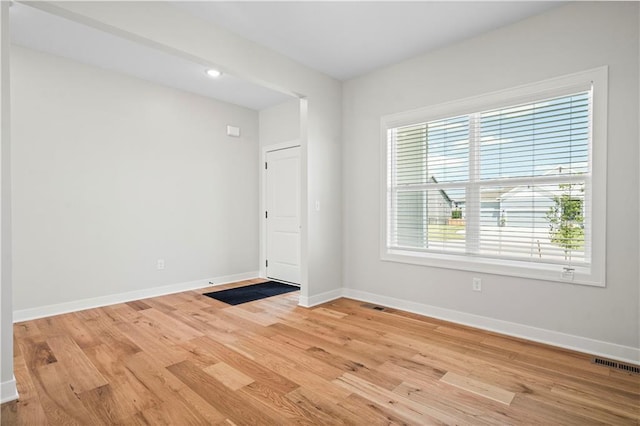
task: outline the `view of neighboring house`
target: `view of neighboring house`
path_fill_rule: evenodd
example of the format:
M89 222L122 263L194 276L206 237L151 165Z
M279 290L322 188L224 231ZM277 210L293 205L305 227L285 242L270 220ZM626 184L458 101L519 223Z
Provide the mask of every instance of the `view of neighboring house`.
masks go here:
M427 212L429 212L428 217L429 224L436 224L443 225L448 223L448 220L452 218L452 211L458 207L458 205L455 201L451 199L446 190L440 189L439 190L427 191ZM429 182L438 183L438 181L434 176L430 176Z
M581 209L584 209L584 185L578 181L572 185L553 183L533 186L524 184L515 186L487 187L480 189L480 228L484 239L478 250L487 255L500 255L506 249L517 257L565 260L568 256L577 261L584 258L583 235L579 237L580 241L575 243L570 252L563 249L562 244L552 241L552 218L561 214L560 200L563 196L578 202ZM463 250L467 224L466 212L467 202L465 192L458 190L435 189L426 191L426 204L424 200L424 195L418 192L404 193L404 202L408 201L407 196L422 197L422 203L411 204L412 214L405 210L404 223L407 229L412 224L411 230L405 230L399 235L406 246L422 246L436 249L444 244L450 248L457 247ZM556 166L544 172L544 176L556 176L560 175L575 176L575 170L561 166ZM430 176L429 183L440 183L435 176ZM582 226L581 222L568 226Z
M550 184L542 186L519 185L514 187L482 188L480 193L481 201L481 215L480 222L482 226L549 228L548 214L555 203L555 199L568 191L557 184ZM452 217L452 211L459 209L462 213L462 218L465 218L465 208L466 200L452 198L446 190L429 191L427 210L429 214L429 224L447 224ZM545 173L544 175L575 174L573 170L560 166L556 166ZM584 195L581 185L571 189L571 199L584 200ZM433 176L429 179L435 183L439 182Z

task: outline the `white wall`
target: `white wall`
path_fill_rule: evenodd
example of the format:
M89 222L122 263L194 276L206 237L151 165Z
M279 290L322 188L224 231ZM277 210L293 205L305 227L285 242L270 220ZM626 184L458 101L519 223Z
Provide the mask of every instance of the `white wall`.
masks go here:
M638 186L638 103L639 58L638 3L595 2L570 4L512 25L346 82L343 87L344 239L344 284L354 293L390 297L431 307L440 312L456 312L478 324L488 317L493 325L506 321L521 331L532 327L567 335L565 345L578 335L585 344L590 339L622 346L621 353L638 354L639 338L638 213ZM597 67L609 65L609 115L607 205L607 287L601 288L490 275L380 261L380 186L383 181L379 168L380 116L468 97ZM472 275L483 277L483 291L478 293L471 290Z
M6 402L17 398L17 390L13 372L12 292L11 267L11 172L10 113L9 42L8 20L9 16L9 3L0 1L0 145L0 182L1 186L0 231L0 370L0 402Z
M14 254L14 311L169 285L258 271L258 113L254 111L19 47L12 47L12 82ZM241 138L226 137L226 124L241 127ZM165 270L156 270L156 259L165 259Z
M292 99L274 106L259 111L259 135L260 145L263 147L270 145L286 142L295 141L300 138L300 127L301 123L300 116L300 100L296 98Z
M276 52L242 38L224 29L190 15L179 9L160 2L35 2L34 6L52 11L96 27L184 56L201 63L213 66L225 72L285 93L302 96L308 105L308 132L302 132L301 139L302 198L305 202L301 209L302 219L302 252L307 261L303 266L302 293L308 295L310 303L340 291L342 284L342 226L341 143L341 83L319 72L310 69ZM321 202L322 209L319 213L310 208L316 200Z

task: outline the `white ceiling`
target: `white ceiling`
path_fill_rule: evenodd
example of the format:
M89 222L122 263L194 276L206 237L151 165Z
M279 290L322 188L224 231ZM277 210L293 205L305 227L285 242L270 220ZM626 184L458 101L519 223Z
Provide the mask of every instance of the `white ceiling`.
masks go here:
M14 44L72 59L91 65L127 74L152 82L258 110L280 103L291 98L286 95L228 75L213 79L205 75L206 65L193 62L128 40L48 13L20 3L14 3L10 10L10 21L11 39Z
M448 1L362 1L358 2L334 1L298 1L218 2L199 1L195 2L173 2L175 6L227 29L243 37L268 47L309 67L320 71L340 80L348 79L446 45L513 23L561 4L553 1Z
M477 2L287 2L271 1L249 2L217 2L213 1L183 2L173 1L172 5L227 29L241 36L272 49L305 65L342 81L420 54L509 24L559 5L559 2L519 1ZM10 11L12 40L15 44L65 57L96 66L128 74L150 81L259 110L286 100L288 96L228 75L214 81L205 75L206 64L199 64L42 11L20 3L14 3Z

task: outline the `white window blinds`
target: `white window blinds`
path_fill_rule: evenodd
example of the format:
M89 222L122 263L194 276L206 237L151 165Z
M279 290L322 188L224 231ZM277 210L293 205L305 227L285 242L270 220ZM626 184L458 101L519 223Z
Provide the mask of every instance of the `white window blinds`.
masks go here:
M557 97L436 120L387 128L387 249L398 251L447 253L492 259L508 259L538 263L563 265L569 274L575 264L588 265L590 261L590 195L591 91L585 90Z

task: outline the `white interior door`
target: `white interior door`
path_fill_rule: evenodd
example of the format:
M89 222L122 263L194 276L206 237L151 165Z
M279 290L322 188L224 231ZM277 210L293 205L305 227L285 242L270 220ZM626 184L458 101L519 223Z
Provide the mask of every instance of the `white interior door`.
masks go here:
M300 147L295 147L267 152L265 176L266 182L266 210L265 214L266 228L266 274L268 278L299 284L300 278Z

